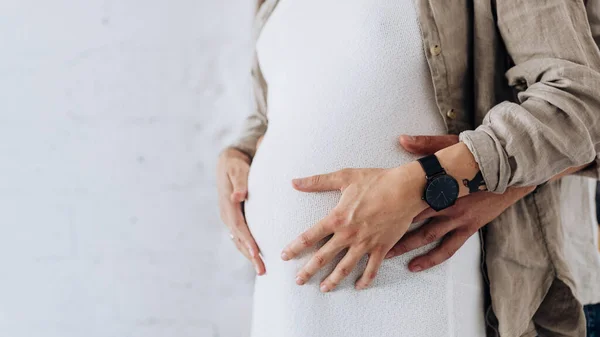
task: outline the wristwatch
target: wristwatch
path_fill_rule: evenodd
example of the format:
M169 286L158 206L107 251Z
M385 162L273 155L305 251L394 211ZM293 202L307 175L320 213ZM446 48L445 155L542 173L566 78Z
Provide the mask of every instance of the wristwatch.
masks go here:
M436 211L440 211L453 205L458 198L459 192L459 183L443 169L439 161L434 154L418 159L425 172L427 181L422 198L430 207Z

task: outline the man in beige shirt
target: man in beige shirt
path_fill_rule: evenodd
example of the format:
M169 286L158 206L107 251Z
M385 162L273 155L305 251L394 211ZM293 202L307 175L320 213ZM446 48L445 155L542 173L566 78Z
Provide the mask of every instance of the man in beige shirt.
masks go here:
M417 0L423 39L435 89L437 104L444 117L449 133L459 135L461 143L442 150L447 158L460 158L457 163L448 159L447 165L457 172L467 172L471 161L481 170L488 190L519 201L504 203L507 209L485 227L485 253L491 300L487 318L490 335L511 336L585 336L585 320L582 308L581 286L570 262L566 220L590 213L589 182L583 179L574 179L570 186L580 193L564 196L560 180L550 181L552 177L586 167L577 174L599 178L597 154L600 150L600 55L590 29L597 29L599 21L587 20L583 0L498 0L494 2L459 0L437 1ZM233 186L243 186L248 165L256 149L257 140L267 129L266 86L256 61L253 68L255 108L245 125L244 133L224 151L220 161L220 182L227 181ZM254 261L260 274L261 268L256 246L247 230L238 228L235 233L245 241L235 241L241 251ZM232 212L242 212L234 204L246 198L243 190L233 192L223 188L222 195L232 194L231 204L224 208L224 220L232 218ZM257 16L256 34L277 4L277 0L266 0ZM583 226L591 226L590 219L581 219ZM595 11L597 4L589 2L588 7ZM532 194L526 186L538 186ZM324 175L321 179L329 179L336 176ZM590 280L600 284L600 278Z

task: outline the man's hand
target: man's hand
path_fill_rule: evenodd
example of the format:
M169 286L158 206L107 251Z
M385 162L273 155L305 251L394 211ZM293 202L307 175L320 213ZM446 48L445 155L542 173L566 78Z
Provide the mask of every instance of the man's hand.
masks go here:
M416 272L430 268L445 261L455 254L471 235L475 234L481 228L501 214L507 208L532 191L536 187L520 187L518 188L509 188L505 194L496 194L488 192L477 192L458 199L455 205L439 212L429 208L417 216L414 221L432 218L430 222L402 237L388 253L385 258L391 258L421 247L442 238L441 244L426 254L415 258L409 264L409 270ZM458 135L446 135L444 136L401 136L400 143L408 151L416 154L425 155L432 154L442 149L458 142Z
M424 255L414 258L409 264L409 270L416 272L430 268L442 263L454 255L465 242L482 227L497 217L510 206L531 192L535 187L522 187L520 188L510 188L503 194L496 194L489 192L477 192L459 199L454 206L437 212L430 208L415 217L414 222L426 219L432 218L430 222L415 230L408 233L398 241L385 258L391 258L424 246L442 238L441 244Z

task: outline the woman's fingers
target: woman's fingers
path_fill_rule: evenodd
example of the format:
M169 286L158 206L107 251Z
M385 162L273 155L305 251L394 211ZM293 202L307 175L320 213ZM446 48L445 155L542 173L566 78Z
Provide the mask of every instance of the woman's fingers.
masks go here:
M247 257L253 264L258 275L261 275L265 273L265 266L259 254L259 249L246 223L241 210L241 204L233 205L235 214L235 224L232 229L232 235L240 240L241 247L238 246L238 249L243 252L247 252Z
M344 188L352 173L352 169L344 169L330 173L317 175L301 178L292 179L293 187L298 190L305 192L314 192L325 191L340 190Z
M250 252L249 245L244 242L241 238L234 237L233 241L239 251L250 261L251 261L254 266L256 273L260 275L264 274L266 270L263 262L259 255L253 257Z
M328 263L332 261L337 254L344 248L343 246L335 236L334 236L317 251L309 261L297 274L296 278L296 282L298 285L302 285L308 281L313 276L323 267Z
M281 254L281 258L285 261L295 258L299 254L306 249L311 247L331 233L327 228L328 228L327 224L333 221L331 214L330 214L306 231L299 236L293 241L285 248L283 250Z
M404 254L405 253L424 246L438 240L451 231L456 228L457 221L450 221L450 218L434 218L428 223L408 233L397 242L387 254L385 257L387 259Z
M366 253L354 247L351 247L346 254L342 259L337 265L334 270L325 280L321 282L320 289L323 292L328 292L336 288L341 282L345 278L353 271L361 258Z
M235 237L232 233L233 238L232 240L234 243L236 247L248 260L252 261L252 259L247 249L247 248L239 237Z
M369 254L369 258L365 270L362 275L356 283L355 287L358 291L366 288L370 286L375 278L380 267L384 259L384 249L379 249Z
M417 272L431 268L451 258L473 233L465 229L461 229L455 231L447 236L440 245L424 255L417 257L410 262L408 267L410 271Z
M265 266L259 254L259 250L254 239L251 234L246 223L242 210L242 201L247 197L247 184L249 169L250 158L245 154L235 149L228 149L221 153L217 167L217 181L219 200L220 215L222 220L228 228L230 232L231 238L239 251L248 259L252 262L257 273L261 275L265 273Z

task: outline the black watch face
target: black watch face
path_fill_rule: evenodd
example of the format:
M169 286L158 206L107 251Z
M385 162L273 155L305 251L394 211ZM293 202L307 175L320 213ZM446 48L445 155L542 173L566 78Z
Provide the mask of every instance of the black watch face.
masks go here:
M427 185L424 196L425 201L435 210L438 211L444 209L453 205L458 198L459 188L457 181L455 179L448 175L443 174L432 179Z

